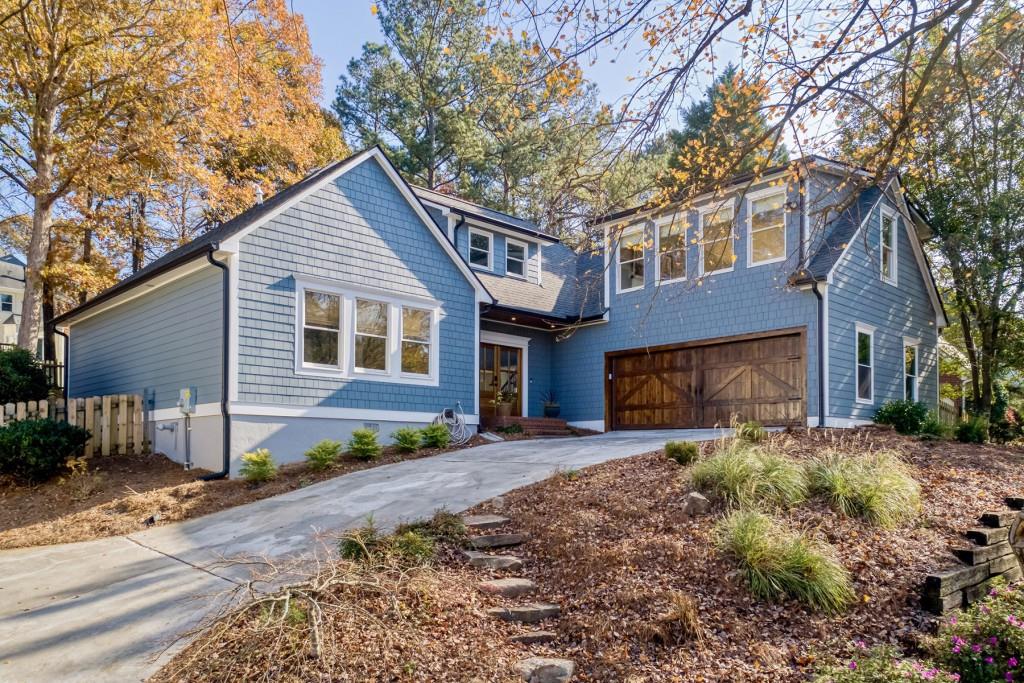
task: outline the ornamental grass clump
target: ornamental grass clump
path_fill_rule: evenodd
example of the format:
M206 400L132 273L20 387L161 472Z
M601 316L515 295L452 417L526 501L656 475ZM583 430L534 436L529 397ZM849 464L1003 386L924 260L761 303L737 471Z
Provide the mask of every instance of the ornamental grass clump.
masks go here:
M397 429L392 433L392 437L398 450L403 453L410 453L414 452L420 448L423 440L422 430L406 427Z
M832 451L811 461L807 468L811 492L824 497L833 509L848 517L859 518L884 528L892 528L913 518L920 509L920 487L911 475L908 467L894 451L882 451L860 455L853 455Z
M925 647L936 663L959 675L961 683L989 683L993 681L1024 681L1024 584L1007 585L1001 578L995 580L987 596L958 615L950 618L942 623L936 636L926 642Z
M761 423L756 421L748 421L742 423L734 424L734 433L736 439L749 443L759 443L763 441L767 438L768 433Z
M314 470L325 470L335 464L342 451L342 445L340 442L328 439L322 440L306 451L305 456L308 466Z
M242 464L239 470L241 477L251 483L261 483L269 481L275 478L277 474L277 467L269 450L264 447L250 452L244 453L241 457Z
M359 428L352 431L352 436L347 445L347 452L357 459L367 461L375 459L381 455L382 448L377 439L377 432L366 428Z
M804 469L796 462L766 445L756 445L736 440L732 440L719 447L711 457L695 465L691 474L692 484L702 492L722 498L734 506L766 506L789 507L805 500L807 496L807 484Z
M890 683L894 681L917 683L954 683L960 679L957 675L949 673L926 663L911 659L905 659L897 648L886 645L878 646L870 649L861 641L857 641L857 653L844 660L831 662L818 668L813 683Z
M738 562L741 572L755 596L768 600L779 600L785 597L794 598L826 613L838 613L853 600L854 595L849 574L837 558L831 547L788 529L764 513L754 510L738 510L729 514L716 528L718 548L731 556Z

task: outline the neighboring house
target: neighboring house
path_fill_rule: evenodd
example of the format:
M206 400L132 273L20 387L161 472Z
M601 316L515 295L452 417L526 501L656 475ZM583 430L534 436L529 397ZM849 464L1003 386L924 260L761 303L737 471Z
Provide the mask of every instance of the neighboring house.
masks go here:
M500 389L513 398L513 415L541 416L543 392L555 391L568 422L591 429L697 427L728 423L733 414L770 424L853 425L868 422L882 401L906 397L937 404L936 343L945 318L919 242L929 228L904 198L898 180L849 195L849 170L816 157L800 162L802 181L787 183L781 169L753 185L743 179L721 197L702 199L688 212L622 212L594 226L606 241L582 256L525 220L407 184L377 147L325 168L159 260L56 321L70 334L68 393L73 396L136 392L144 394L155 421L155 448L181 460L185 446L177 401L187 387L197 404L191 421L195 464L215 470L255 447L269 447L279 461L294 461L320 438L346 439L355 427L378 428L385 440L397 426L427 424L441 409L461 404L473 425L494 415L493 397Z
M21 308L25 287L25 264L12 254L0 255L0 345L16 344L21 315Z

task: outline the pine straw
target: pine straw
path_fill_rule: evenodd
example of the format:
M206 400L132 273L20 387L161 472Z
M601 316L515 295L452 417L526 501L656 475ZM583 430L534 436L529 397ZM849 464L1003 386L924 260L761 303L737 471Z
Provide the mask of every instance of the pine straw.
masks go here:
M183 471L182 466L160 455L95 457L88 473L31 487L0 483L0 549L48 545L130 534L146 528L149 519L151 524L160 525L192 518L280 494L355 471L403 461L432 456L487 442L476 436L468 445L437 449L422 449L411 454L402 454L392 447L385 448L380 458L366 463L344 455L332 468L316 471L301 463L282 466L274 480L255 486L241 480L196 481L206 470Z
M379 556L374 564L322 559L308 580L268 596L239 588L235 597L248 597L243 606L223 613L149 681L155 683L225 681L367 681L514 680L510 673L519 654L504 641L501 623L485 615L473 585L478 576L462 568L437 570L426 567L406 567ZM280 570L291 576L292 568Z

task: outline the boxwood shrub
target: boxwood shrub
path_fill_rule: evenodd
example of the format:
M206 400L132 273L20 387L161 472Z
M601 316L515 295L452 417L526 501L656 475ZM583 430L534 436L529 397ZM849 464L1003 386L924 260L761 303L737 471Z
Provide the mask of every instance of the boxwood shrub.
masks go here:
M83 428L48 419L14 421L0 429L0 473L8 475L21 482L32 483L42 482L58 474L68 459L80 455L91 434Z

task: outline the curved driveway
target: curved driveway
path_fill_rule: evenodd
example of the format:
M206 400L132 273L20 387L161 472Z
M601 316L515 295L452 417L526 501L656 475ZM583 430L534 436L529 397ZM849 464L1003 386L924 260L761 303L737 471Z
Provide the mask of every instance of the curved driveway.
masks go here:
M441 507L457 512L513 489L547 478L559 470L579 468L660 448L668 438L706 440L722 435L716 430L618 432L583 438L536 440L497 443L356 472L284 494L181 523L159 527L128 536L65 545L0 551L0 681L143 681L174 653L168 643L196 625L216 601L215 596L249 575L241 567L217 568L222 558L239 556L300 557L314 549L318 532L333 533L362 525L371 513L379 527L428 516Z

